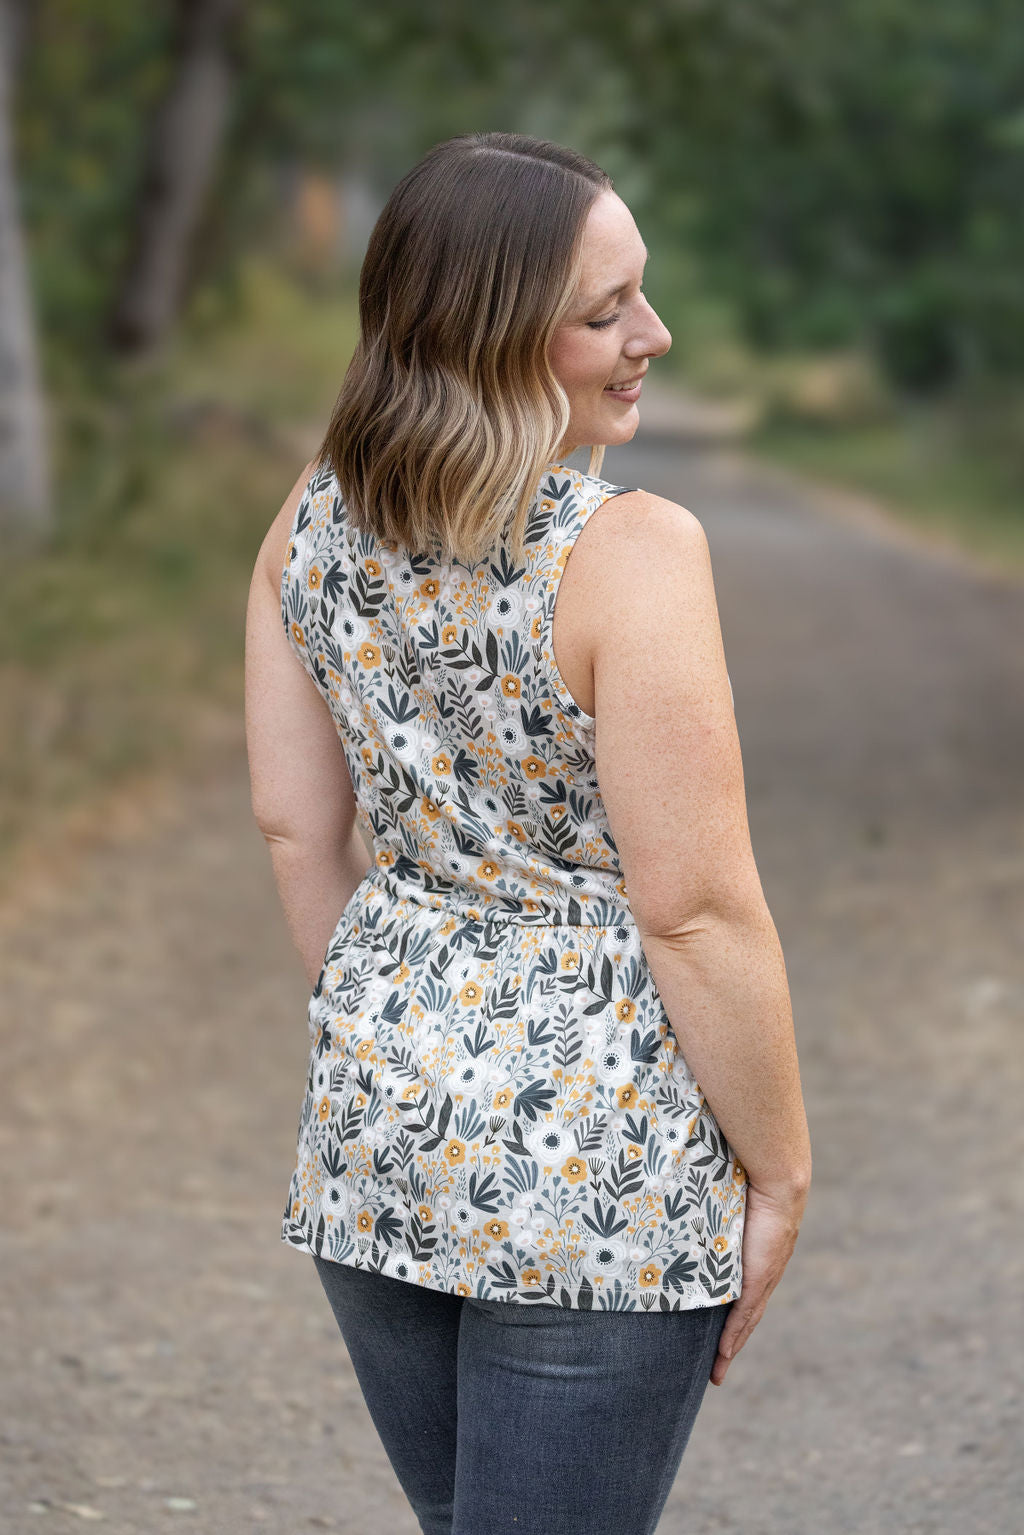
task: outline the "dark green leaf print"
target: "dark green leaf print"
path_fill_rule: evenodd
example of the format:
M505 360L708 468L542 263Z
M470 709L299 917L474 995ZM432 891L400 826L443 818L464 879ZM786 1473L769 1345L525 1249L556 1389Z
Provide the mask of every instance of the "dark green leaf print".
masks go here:
M516 1095L515 1104L516 1111L525 1115L532 1121L536 1120L549 1109L556 1095L555 1090L541 1082L532 1082Z

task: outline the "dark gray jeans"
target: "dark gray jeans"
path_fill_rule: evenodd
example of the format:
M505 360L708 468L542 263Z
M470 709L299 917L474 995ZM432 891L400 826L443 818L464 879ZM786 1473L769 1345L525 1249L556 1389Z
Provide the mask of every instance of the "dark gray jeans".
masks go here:
M377 1433L425 1535L652 1535L675 1478L706 1387L730 1304L674 1312L607 1312L465 1298L314 1257Z

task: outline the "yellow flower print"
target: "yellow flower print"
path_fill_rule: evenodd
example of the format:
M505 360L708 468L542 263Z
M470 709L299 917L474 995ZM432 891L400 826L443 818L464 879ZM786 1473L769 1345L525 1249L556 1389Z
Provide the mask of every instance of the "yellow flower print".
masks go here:
M521 760L521 766L527 778L534 779L546 773L546 766L543 760L532 754Z
M307 576L307 582L310 589L315 591L320 588L322 580L322 573L316 565L310 567Z
M442 936L448 936L454 930L456 923L454 918L448 917L442 924L439 931Z
M514 1095L511 1087L503 1087L495 1093L492 1106L496 1109L502 1109L506 1108L511 1104Z
M628 1024L633 1022L636 1014L636 1005L630 998L623 998L616 1004L614 1009L616 1018L619 1023Z
M358 1231L363 1234L368 1234L372 1232L373 1226L373 1218L370 1212L366 1210L359 1211L356 1224Z
M444 1149L443 1156L450 1164L462 1164L465 1159L465 1142L453 1137L448 1142Z
M532 622L530 630L531 639L535 641L541 638L541 617L539 613Z
M364 560L364 566L368 573L375 578L380 576L382 572L382 565L374 558L371 557Z
M626 1154L631 1159L635 1159L642 1156L642 1149L639 1145L631 1144L627 1147Z
M526 833L520 824L509 820L506 824L510 835L519 841L526 841Z
M374 756L371 748L365 745L361 750L361 755L365 767L372 769L374 762Z
M407 962L403 961L401 965L394 973L393 980L396 984L403 982L409 978L411 971Z
M382 849L377 852L375 860L379 867L386 868L392 866L395 861L395 855L393 851L386 849Z
M376 1041L371 1037L360 1042L356 1047L354 1053L360 1059L365 1059L367 1055L371 1052Z
M454 624L444 624L441 630L441 642L446 645L451 645L456 642L458 635L458 626Z
M430 1223L433 1219L433 1213L431 1207L424 1204L420 1204L417 1212L421 1221L425 1224Z
M477 866L477 875L482 879L490 881L496 880L500 874L500 866L493 862L486 860Z
M297 1220L301 1209L301 1202L297 1200L292 1203L291 1215L293 1220Z
M419 589L420 594L426 598L433 600L438 596L440 589L440 584L434 577L428 577L420 584Z
M661 1270L657 1265L652 1262L648 1262L641 1270L639 1276L639 1281L642 1286L647 1287L657 1284L661 1276Z
M522 1284L525 1286L534 1286L541 1284L541 1274L539 1269L533 1268L523 1270L521 1277Z
M447 776L451 774L452 770L452 761L446 753L441 752L434 755L431 760L432 771L440 776Z
M712 1245L717 1253L722 1253L728 1250L729 1243L727 1238L720 1234L713 1239Z
M305 638L302 630L300 626L297 622L292 622L291 627L292 637L298 646L305 648Z
M437 804L429 798L425 797L421 801L421 813L430 821L436 820L441 813Z
M463 1006L477 1006L483 999L483 988L473 981L468 981L459 992L459 1000Z
M407 1101L415 1099L419 1093L419 1089L415 1084L403 1090L401 1097L403 1101Z
M356 653L358 658L363 666L368 669L379 667L381 662L381 652L378 646L369 641L364 641L359 647Z
M362 1093L357 1093L352 1100L353 1107L358 1109L364 1107L367 1101L366 1096Z
M618 1089L616 1097L617 1105L621 1108L633 1107L639 1099L640 1094L635 1084L628 1083Z
M734 1163L733 1181L738 1185L744 1183L746 1180L745 1170L738 1161Z
M494 1218L485 1223L484 1228L485 1232L495 1241L505 1239L508 1235L509 1230L507 1222Z
M586 1164L580 1157L572 1156L562 1165L561 1172L568 1182L575 1183L581 1181L586 1175Z
M567 807L560 805L553 805L549 811L550 819L557 820L566 814Z
M324 1095L319 1101L317 1107L317 1115L320 1123L324 1123L329 1117L330 1113L330 1099L328 1095Z
M519 698L521 694L521 682L519 677L513 673L507 673L501 679L501 687L503 696L509 698Z
M568 951L561 956L560 963L562 970L568 970L578 968L580 956L576 951Z
M463 1282L459 1282L456 1286L456 1293L461 1296L467 1296L471 1295L471 1290L469 1286Z

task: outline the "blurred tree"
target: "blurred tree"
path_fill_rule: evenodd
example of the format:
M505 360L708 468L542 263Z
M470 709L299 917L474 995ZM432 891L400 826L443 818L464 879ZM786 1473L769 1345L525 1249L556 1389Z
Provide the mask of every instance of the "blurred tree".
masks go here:
M241 0L175 0L176 30L173 46L174 63L170 87L153 123L147 166L137 210L134 241L126 275L117 296L111 320L111 337L117 350L136 353L149 350L162 339L175 318L184 287L191 242L204 209L204 202L215 172L227 122L232 74L230 30L240 11Z
M904 0L849 0L826 8L810 0L653 0L623 25L621 8L607 0L564 0L573 23L587 27L628 82L627 144L652 169L667 233L704 253L706 278L735 303L749 337L763 348L865 341L874 347L890 377L912 389L938 391L961 379L1024 370L1024 205L1020 195L1024 153L1024 10L1018 0L934 0L926 9Z
M33 306L24 257L19 204L10 127L10 100L25 18L23 10L11 0L0 0L0 517L6 529L37 536L48 531L52 522L43 399L38 367Z

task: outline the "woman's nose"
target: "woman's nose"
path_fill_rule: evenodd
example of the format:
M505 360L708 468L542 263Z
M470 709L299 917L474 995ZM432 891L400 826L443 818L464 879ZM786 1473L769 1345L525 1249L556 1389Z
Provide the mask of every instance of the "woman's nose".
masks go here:
M672 336L651 306L647 304L643 323L639 326L632 344L626 349L631 356L660 356L668 351L672 343Z

